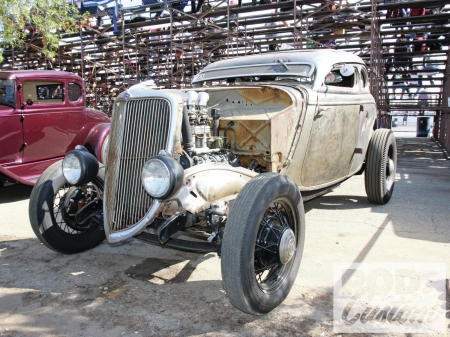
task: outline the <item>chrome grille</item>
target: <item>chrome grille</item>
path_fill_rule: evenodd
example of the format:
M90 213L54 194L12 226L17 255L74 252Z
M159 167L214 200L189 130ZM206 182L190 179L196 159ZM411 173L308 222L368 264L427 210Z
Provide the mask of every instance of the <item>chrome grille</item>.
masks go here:
M123 101L118 102L111 124L110 141L107 166L106 189L106 210L109 228L110 232L116 232L133 226L143 218L154 201L145 191L141 183L141 171L144 164L148 159L156 155L162 150L167 150L170 131L171 114L170 103L165 99L147 99Z

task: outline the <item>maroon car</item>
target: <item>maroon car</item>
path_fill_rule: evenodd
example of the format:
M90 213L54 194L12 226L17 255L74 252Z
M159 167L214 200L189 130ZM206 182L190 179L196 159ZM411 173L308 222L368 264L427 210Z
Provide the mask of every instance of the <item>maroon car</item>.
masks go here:
M103 112L85 107L85 93L83 81L80 77L71 73L55 71L41 71L27 70L23 71L0 71L0 184L7 182L17 182L33 186L37 179L47 167L59 160L69 151L75 148L76 144L83 144L98 154L98 158L101 159L101 147L109 132L109 126L110 118Z

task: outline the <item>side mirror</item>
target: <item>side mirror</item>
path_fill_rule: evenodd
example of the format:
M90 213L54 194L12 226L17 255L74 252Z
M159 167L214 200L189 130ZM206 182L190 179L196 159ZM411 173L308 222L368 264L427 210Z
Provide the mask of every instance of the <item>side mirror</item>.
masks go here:
M339 70L341 75L346 77L354 74L355 70L354 66L345 64Z
M30 106L34 104L32 103L34 103L32 99L28 99L26 102L26 104Z

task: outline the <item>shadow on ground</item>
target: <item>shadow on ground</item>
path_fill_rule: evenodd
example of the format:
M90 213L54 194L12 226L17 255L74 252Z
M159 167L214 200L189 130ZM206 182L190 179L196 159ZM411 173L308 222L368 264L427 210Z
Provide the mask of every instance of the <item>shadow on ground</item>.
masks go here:
M0 204L6 203L10 203L22 200L25 200L29 198L33 187L25 185L19 184L15 185L11 185L6 187L0 187Z
M52 336L56 335L73 336L107 335L112 336L186 336L206 334L210 336L253 336L262 334L266 336L307 336L318 335L332 330L331 296L328 289L323 292L312 295L306 288L301 296L293 295L281 306L265 316L254 316L243 313L232 307L223 291L219 273L205 268L202 263L221 263L215 254L197 255L170 250L169 255L160 247L153 247L150 259L142 254L142 245L148 246L136 240L123 247L113 248L105 244L85 253L67 256L55 253L41 245L34 239L17 240L0 243L0 282L2 286L2 294L0 298L0 316L9 318L0 322L0 331L7 329L7 336Z

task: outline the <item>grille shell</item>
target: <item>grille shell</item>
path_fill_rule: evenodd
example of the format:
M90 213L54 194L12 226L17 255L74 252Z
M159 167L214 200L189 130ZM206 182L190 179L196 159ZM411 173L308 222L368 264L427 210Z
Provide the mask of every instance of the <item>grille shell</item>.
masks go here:
M106 219L105 223L108 228L108 232L112 233L128 229L139 223L145 216L155 201L148 195L141 183L141 171L144 164L147 160L156 155L162 150L171 151L171 139L173 132L176 111L171 108L171 102L164 98L145 98L147 99L118 100L112 121L111 127L106 178L105 199L105 211Z

